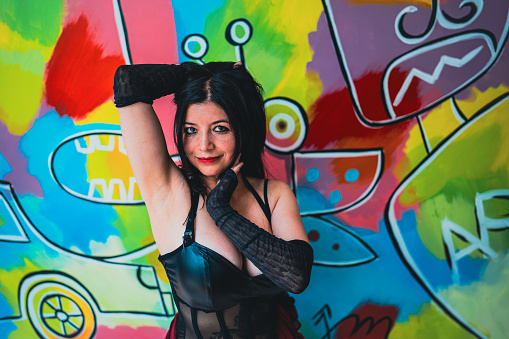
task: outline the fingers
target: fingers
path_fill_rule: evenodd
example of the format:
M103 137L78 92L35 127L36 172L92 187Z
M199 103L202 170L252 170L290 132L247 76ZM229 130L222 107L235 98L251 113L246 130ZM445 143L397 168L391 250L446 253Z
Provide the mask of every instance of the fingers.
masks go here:
M235 174L239 175L238 174L240 170L243 165L243 162L238 162L234 167L233 165L232 169L235 173Z

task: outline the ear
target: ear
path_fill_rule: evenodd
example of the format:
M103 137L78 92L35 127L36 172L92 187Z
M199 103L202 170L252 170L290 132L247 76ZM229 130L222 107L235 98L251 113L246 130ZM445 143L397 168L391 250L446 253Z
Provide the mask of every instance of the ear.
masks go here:
M242 66L242 62L239 61L235 63L233 67L234 69Z

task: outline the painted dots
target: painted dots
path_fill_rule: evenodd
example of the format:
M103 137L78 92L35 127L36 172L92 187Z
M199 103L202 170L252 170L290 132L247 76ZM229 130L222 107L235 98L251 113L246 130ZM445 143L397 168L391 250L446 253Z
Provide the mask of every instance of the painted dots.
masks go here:
M311 230L307 235L310 242L315 242L319 240L320 236L319 232L315 230Z
M340 190L335 190L329 193L329 203L334 205L340 202L342 197L340 192L338 191Z
M310 168L306 173L306 180L310 183L312 183L316 181L320 176L320 171L316 168Z
M350 169L346 171L345 176L345 180L348 182L354 182L358 180L359 176L359 171L356 169Z

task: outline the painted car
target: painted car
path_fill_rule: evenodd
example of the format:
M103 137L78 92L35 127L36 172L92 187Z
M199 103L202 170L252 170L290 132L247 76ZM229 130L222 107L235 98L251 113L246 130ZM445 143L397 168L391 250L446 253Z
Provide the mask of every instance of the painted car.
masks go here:
M95 334L98 316L102 313L125 315L132 313L143 314L168 318L175 314L169 284L158 280L154 267L147 265L127 263L149 252L156 248L148 247L134 253L112 259L100 260L72 253L56 245L43 236L26 216L10 184L0 180L0 240L3 254L0 267L0 290L3 297L0 301L0 322L7 320L11 321L28 320L39 336L46 338L89 338Z

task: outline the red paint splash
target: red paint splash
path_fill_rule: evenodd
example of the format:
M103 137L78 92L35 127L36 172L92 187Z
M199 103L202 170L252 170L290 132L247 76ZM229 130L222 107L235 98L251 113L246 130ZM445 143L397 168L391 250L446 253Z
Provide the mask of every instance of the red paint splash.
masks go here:
M390 196L399 183L399 177L404 177L405 173L398 173L398 178L395 174L395 166L407 161L404 147L409 136L409 132L416 123L415 119L399 122L394 124L374 127L363 124L355 112L351 98L347 88L339 90L320 97L310 108L310 116L314 117L310 124L308 134L302 149L303 151L330 150L349 150L382 149L384 157L384 166L381 178L377 185L373 195L359 206L344 211L335 215L338 220L348 225L377 231L384 212L385 206ZM362 80L364 89L371 86L371 83L379 81L380 75L373 73L366 73ZM369 109L379 110L379 100L373 99ZM344 168L333 169L338 177L344 175Z
M336 330L334 338L337 339L378 339L387 338L395 323L399 311L394 305L380 305L369 303L365 303L354 310L340 322Z
M82 119L91 111L109 99L112 95L113 78L116 68L124 63L123 57L119 55L104 56L102 46L94 41L94 37L90 30L87 18L82 15L75 21L65 26L59 39L46 69L46 99L48 104L54 107L60 116L66 115L76 119Z

